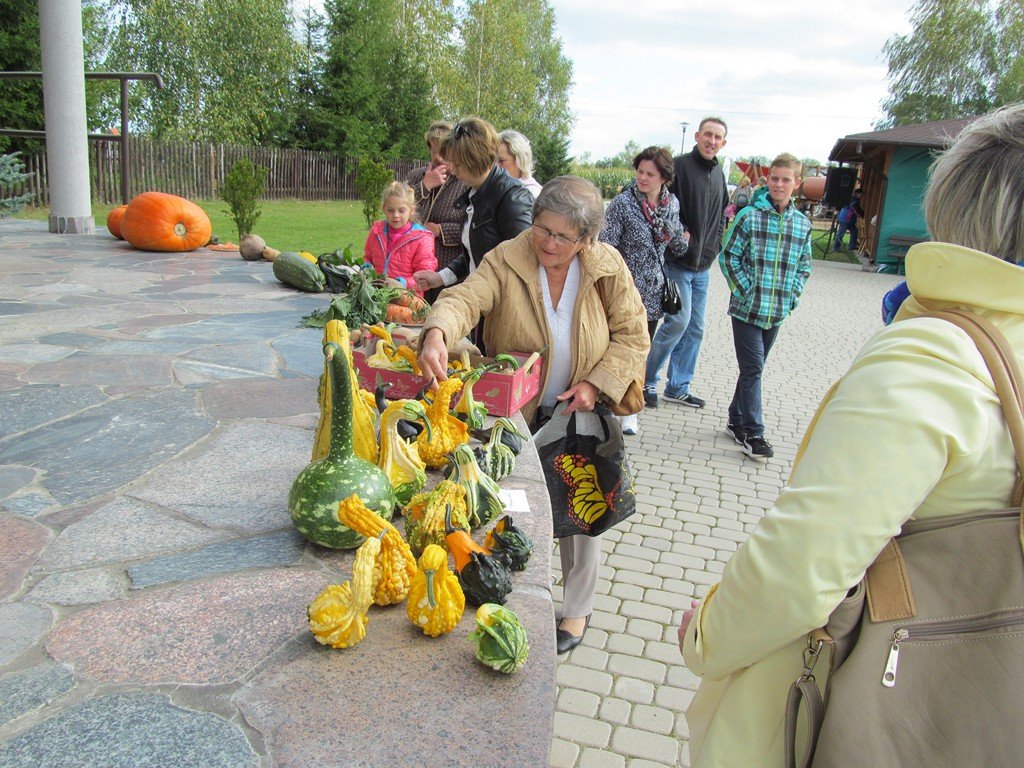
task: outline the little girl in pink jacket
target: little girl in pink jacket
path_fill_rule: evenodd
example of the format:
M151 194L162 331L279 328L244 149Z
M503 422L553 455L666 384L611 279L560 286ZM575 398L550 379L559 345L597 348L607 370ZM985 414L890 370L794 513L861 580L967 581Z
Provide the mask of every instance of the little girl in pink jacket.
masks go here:
M394 181L385 188L382 197L382 208L386 219L374 223L364 245L364 258L376 271L394 280L403 287L423 295L412 275L419 270L437 271L438 267L433 234L420 224L412 220L415 213L415 192L407 183Z

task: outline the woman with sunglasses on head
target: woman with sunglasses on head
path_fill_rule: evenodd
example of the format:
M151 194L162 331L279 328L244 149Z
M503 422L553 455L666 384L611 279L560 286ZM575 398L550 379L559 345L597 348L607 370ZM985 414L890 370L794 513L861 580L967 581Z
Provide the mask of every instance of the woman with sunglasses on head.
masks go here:
M422 290L449 286L463 280L479 266L485 254L502 242L512 238L530 227L533 197L518 179L514 179L496 164L501 141L494 127L480 118L471 116L459 121L441 143L440 152L450 171L469 188L456 204L466 212L462 233L463 253L441 271L421 271L414 274Z
M614 248L596 240L604 219L602 197L592 182L566 175L547 182L534 204L532 228L490 251L464 283L446 290L428 315L420 340L420 365L426 375L446 379L448 349L484 316L483 339L491 354L543 350L543 369L540 396L523 407L523 415L534 430L558 403L568 402L564 412L591 411L598 402L628 411L643 408L642 383L649 342L641 300L626 266ZM600 537L581 535L560 539L564 599L560 624L556 635L558 652L565 653L580 644L589 622L599 569Z

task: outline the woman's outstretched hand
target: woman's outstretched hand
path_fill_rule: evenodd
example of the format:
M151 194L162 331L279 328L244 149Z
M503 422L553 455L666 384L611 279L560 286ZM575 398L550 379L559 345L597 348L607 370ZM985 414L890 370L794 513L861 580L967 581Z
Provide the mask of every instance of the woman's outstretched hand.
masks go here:
M575 411L586 412L592 411L596 402L598 391L596 387L589 382L584 380L570 388L557 397L557 401L571 400L563 413L569 414Z
M447 380L448 352L442 332L439 328L430 328L420 339L418 362L424 376L428 378L431 389L437 390L439 381Z
M682 651L689 626L696 613L696 611L700 604L698 600L691 600L690 609L684 611L678 631L678 639L680 650Z

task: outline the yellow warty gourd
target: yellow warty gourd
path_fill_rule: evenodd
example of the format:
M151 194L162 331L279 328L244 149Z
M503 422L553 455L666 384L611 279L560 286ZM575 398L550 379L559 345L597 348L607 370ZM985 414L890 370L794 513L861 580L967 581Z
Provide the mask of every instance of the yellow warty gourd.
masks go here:
M437 545L431 544L424 549L419 561L419 570L413 578L407 603L407 614L411 622L422 630L424 634L434 637L450 632L460 622L465 606L465 598L457 577L448 568L447 552Z
M376 463L378 456L378 445L376 435L376 411L372 393L364 393L359 386L358 376L353 363L348 329L344 322L337 320L330 320L325 327L323 341L325 346L329 343L335 343L342 349L348 358L353 396L353 413L352 417L353 435L353 447L357 456L372 463ZM330 417L332 406L330 381L325 360L325 368L320 380L318 391L320 414L318 425L315 433L312 460L316 461L327 455L330 439ZM367 403L366 395L370 395Z
M365 506L357 494L339 503L338 516L341 523L365 537L380 540L380 547L373 566L374 578L373 603L382 606L395 604L406 598L411 580L416 571L416 562L405 540L393 525Z
M450 415L452 397L462 389L464 383L456 378L450 378L440 384L434 400L426 409L427 415L432 427L432 433L428 436L425 430L417 438L420 456L429 468L439 469L446 465L445 455L460 445L469 442L469 433L466 424Z
M351 580L339 585L328 585L307 608L309 627L318 642L336 648L346 648L356 645L364 638L368 617L368 611L373 602L374 565L381 549L380 539L372 538L363 543L357 551L353 566Z

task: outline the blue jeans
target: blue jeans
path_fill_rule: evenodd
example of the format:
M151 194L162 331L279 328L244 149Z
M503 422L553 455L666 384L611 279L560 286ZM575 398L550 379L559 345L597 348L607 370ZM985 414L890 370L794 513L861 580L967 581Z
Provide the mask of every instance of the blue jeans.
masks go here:
M837 226L837 231L833 247L833 251L839 251L843 244L843 238L846 232L850 231L850 238L849 249L856 250L858 246L858 231L856 221L851 222L839 222Z
M667 262L665 268L667 276L678 287L682 302L681 310L674 315L665 315L662 323L653 337L647 361L645 388L655 389L660 379L658 373L668 358L668 364L666 391L675 396L687 395L695 370L697 358L704 333L706 305L709 281L709 270L695 272Z
M769 329L764 329L732 317L732 325L735 351L739 369L739 376L728 411L730 424L750 436L764 436L761 389L761 378L765 362L777 336L779 325Z

